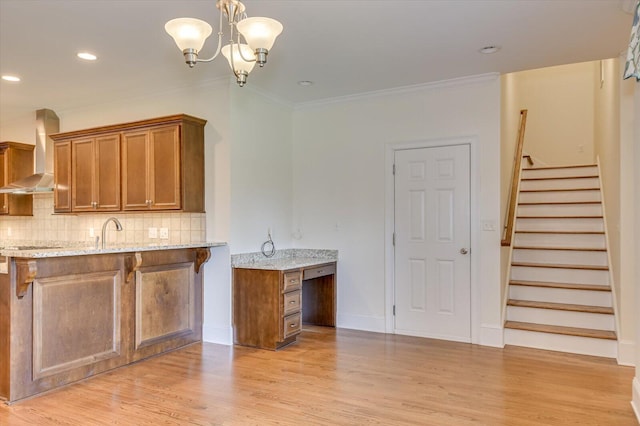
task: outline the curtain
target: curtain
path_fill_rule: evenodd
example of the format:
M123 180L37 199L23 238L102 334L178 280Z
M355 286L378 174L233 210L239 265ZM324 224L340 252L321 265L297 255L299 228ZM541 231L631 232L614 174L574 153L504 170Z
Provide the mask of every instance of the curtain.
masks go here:
M640 0L636 4L633 23L631 33L627 56L627 60L624 75L624 79L635 77L637 81L640 81Z

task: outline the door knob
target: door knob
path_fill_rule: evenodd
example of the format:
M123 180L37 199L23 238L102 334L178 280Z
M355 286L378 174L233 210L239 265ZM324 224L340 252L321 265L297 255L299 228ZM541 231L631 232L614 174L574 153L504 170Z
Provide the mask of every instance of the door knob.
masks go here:
M460 252L460 254L466 255L468 252L469 251L465 248L461 248L459 252Z

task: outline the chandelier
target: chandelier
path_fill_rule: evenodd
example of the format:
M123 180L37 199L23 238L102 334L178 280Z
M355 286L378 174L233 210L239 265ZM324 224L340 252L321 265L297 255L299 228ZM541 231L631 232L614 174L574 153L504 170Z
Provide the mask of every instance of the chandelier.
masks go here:
M183 53L186 63L193 68L197 62L211 62L221 53L225 56L236 78L237 83L241 87L245 85L248 74L252 71L256 63L262 68L267 61L267 56L276 38L283 30L282 24L274 19L263 17L247 17L244 4L239 0L217 0L216 5L220 12L220 17L218 37L218 46L214 55L207 59L200 59L198 55L204 44L206 39L212 32L212 28L207 22L193 18L178 18L168 21L165 25L166 32L172 36L178 47ZM229 28L229 43L222 47L223 29L223 16L226 17Z

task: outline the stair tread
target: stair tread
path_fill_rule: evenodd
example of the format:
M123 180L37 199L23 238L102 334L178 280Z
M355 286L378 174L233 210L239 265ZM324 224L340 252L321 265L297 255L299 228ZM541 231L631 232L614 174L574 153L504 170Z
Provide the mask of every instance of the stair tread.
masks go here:
M506 328L557 334L603 339L610 340L617 340L616 333L612 331L582 328L561 326L549 325L512 321L506 321L504 326Z
M520 192L559 192L566 191L570 192L575 191L598 191L601 189L598 187L592 187L588 188L560 188L538 189L521 189Z
M579 219L600 218L604 217L601 215L546 215L542 216L538 215L519 215L515 218L519 219L523 218L528 219Z
M590 205L597 204L601 204L601 201L543 201L541 202L519 202L518 205L574 205L585 204Z
M602 314L613 314L614 312L612 307L608 307L588 305L570 304L551 302L545 302L513 299L509 299L507 303L510 306L534 308L566 311L579 312Z
M542 170L563 169L585 168L588 167L597 167L597 164L578 164L574 165L560 165L544 166L540 166L528 169L529 170Z
M555 180L578 179L587 179L596 178L600 177L596 174L597 175L592 175L570 176L561 176L539 177L522 177L522 179L520 180L526 181L549 180Z
M611 292L611 287L607 285L583 284L568 283L550 282L533 281L521 280L512 280L508 283L511 285L527 286L536 287L554 288L565 289L586 290L597 291L604 291Z
M555 250L578 251L601 251L606 252L606 248L586 247L560 247L538 246L514 246L513 249L528 250Z
M590 234L588 235L604 234L604 231L585 231L573 230L569 231L565 230L516 230L515 233L523 233L546 234Z
M544 263L524 262L512 262L511 264L512 266L531 267L554 268L565 269L573 269L596 270L608 271L608 266L594 265L587 265L565 264Z

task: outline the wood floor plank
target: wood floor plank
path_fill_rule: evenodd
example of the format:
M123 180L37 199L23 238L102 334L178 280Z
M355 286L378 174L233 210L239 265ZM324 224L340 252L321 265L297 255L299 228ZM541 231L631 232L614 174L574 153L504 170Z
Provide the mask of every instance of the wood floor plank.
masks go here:
M194 345L92 378L10 406L0 406L0 424L5 425L284 425L500 425L528 426L551 425L635 425L636 421L629 402L634 369L616 365L615 360L517 347L498 348L412 337L317 327L305 327L296 344L277 352L204 343Z

